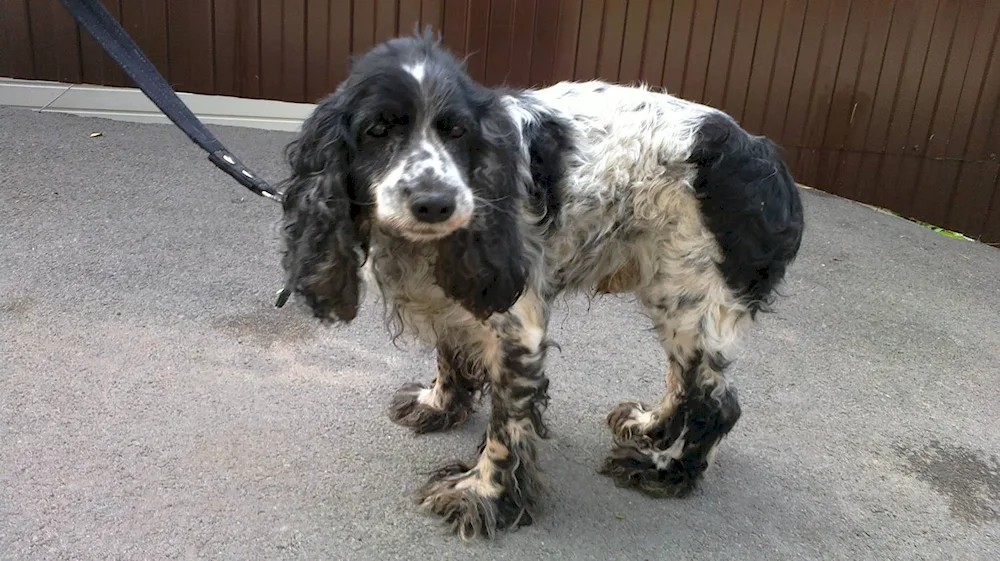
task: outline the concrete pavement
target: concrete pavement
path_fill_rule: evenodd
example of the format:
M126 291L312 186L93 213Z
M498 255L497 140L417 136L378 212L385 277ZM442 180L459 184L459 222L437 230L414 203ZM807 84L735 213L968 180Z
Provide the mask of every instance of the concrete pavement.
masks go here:
M282 283L276 232L277 205L251 195L210 165L177 128L0 109L0 560L102 559L758 559L998 559L1000 551L1000 250L947 238L900 219L818 192L804 192L809 227L799 261L793 266L776 314L763 317L734 368L744 413L700 491L686 500L654 500L620 489L594 472L611 444L603 417L622 399L656 400L662 390L663 356L637 307L629 298L562 301L551 326L562 351L551 354L550 438L540 450L550 493L540 521L492 542L461 543L417 511L410 496L435 466L471 455L484 425L484 412L453 433L415 437L386 420L385 406L400 383L433 377L433 356L411 346L392 347L371 297L355 326L323 329L298 308L273 309L273 295ZM286 133L215 127L226 144L266 178L280 178Z

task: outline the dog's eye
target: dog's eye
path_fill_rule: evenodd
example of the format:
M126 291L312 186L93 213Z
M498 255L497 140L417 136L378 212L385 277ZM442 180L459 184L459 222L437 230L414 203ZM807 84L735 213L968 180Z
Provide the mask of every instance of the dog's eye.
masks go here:
M366 132L369 136L376 137L383 137L387 135L388 131L387 126L383 123L376 123L369 127Z
M450 138L456 139L462 137L466 133L466 129L461 123L452 125L449 129L447 133Z

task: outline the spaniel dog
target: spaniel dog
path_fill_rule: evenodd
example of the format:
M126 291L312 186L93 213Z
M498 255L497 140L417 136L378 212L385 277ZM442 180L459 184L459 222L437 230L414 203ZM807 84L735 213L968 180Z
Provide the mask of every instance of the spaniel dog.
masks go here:
M473 458L438 469L416 494L421 509L439 516L461 537L486 536L533 521L542 491L535 445L547 435L542 415L548 400L545 366L551 305L560 293L633 293L649 315L665 354L665 393L657 404L623 401L606 418L615 444L599 470L621 485L655 496L682 497L695 487L741 414L736 390L726 377L732 348L760 311L767 310L801 243L804 213L797 186L770 140L747 133L726 113L649 89L601 82L563 83L540 89L494 89L475 83L435 36L425 33L388 40L356 59L346 80L318 105L286 152L291 174L284 182L283 261L289 291L324 324L346 323L356 318L365 286L373 286L384 299L388 326L398 335L407 333L437 351L437 371L432 383L408 383L396 392L389 408L390 419L419 433L451 428L467 419L478 395L489 396L492 405L486 431Z

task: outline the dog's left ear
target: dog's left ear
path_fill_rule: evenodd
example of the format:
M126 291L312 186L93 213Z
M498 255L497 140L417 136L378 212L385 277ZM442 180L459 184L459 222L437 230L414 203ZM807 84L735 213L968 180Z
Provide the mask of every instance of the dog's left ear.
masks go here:
M519 136L514 123L497 102L490 108L488 116L480 121L483 128L481 145L476 152L478 160L471 175L471 187L477 198L475 214L470 224L440 242L435 272L436 282L448 294L479 319L487 319L491 314L506 312L524 292L529 273L520 226L520 206L526 192L517 156L520 152L516 141Z
M287 155L292 174L284 183L284 229L285 251L282 262L288 276L286 290L301 296L317 318L330 322L351 322L356 316L360 305L362 286L360 269L368 250L368 207L357 201L347 163L350 138L347 113L338 108L338 97L324 100L304 123L299 137L288 146Z

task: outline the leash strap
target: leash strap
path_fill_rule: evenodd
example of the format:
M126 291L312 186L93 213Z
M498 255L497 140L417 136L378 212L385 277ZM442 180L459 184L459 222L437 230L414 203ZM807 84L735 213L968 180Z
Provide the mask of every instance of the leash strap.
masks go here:
M61 0L79 24L86 29L92 36L132 79L151 101L179 128L195 143L208 153L208 160L255 194L280 202L283 197L281 193L249 169L220 142L180 99L166 80L128 34L106 9L100 0Z

